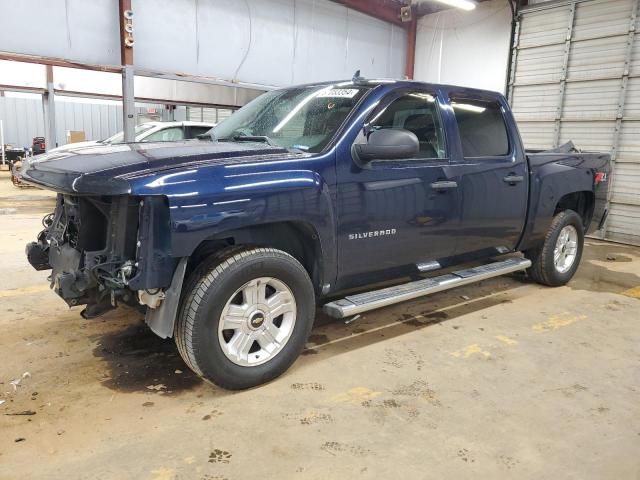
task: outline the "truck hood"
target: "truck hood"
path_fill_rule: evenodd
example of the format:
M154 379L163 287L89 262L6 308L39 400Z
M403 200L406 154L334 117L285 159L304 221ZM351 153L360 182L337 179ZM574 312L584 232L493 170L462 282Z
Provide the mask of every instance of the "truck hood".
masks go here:
M245 142L216 142L197 140L190 140L181 142L138 143L90 146L69 151L47 153L28 159L18 173L19 177L26 182L64 193L114 195L131 193L130 179L163 171L182 168L192 168L200 166L232 164L243 162L254 162L263 158L274 159L285 157L306 156L302 152L296 153L280 147L271 146L263 143Z

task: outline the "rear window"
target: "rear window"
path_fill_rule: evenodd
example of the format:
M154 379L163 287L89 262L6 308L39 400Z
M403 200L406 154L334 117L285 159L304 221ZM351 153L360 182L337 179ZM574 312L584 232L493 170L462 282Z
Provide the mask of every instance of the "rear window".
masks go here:
M509 140L506 126L500 104L494 101L488 101L451 96L451 102L458 126L464 157L489 157L504 156L509 153Z

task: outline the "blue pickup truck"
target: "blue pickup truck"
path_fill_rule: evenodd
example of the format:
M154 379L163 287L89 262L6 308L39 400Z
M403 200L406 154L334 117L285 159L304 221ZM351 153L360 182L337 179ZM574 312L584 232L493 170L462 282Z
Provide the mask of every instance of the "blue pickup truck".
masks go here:
M553 287L567 283L578 269L585 234L600 227L605 218L610 155L580 152L572 146L551 151L525 151L507 101L499 93L409 81L369 80L358 77L350 81L318 83L271 91L257 98L198 140L97 146L78 152L51 153L31 159L19 173L23 180L58 192L56 210L44 218L44 229L27 248L28 261L38 270L51 269L51 288L71 306L86 305L81 316L91 319L123 303L144 310L149 328L162 338L174 337L184 361L202 378L229 389L247 388L271 380L287 370L303 349L319 304L330 317L342 318L503 274L524 270L537 282Z

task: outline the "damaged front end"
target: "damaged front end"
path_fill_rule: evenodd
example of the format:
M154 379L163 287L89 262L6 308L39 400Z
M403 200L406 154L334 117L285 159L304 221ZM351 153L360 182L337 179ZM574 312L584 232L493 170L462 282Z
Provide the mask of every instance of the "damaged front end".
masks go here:
M77 196L58 194L55 211L43 219L44 230L38 235L36 242L29 243L26 248L27 259L36 270L52 269L50 280L52 289L70 306L87 305L81 314L85 318L94 318L116 307L119 302L138 307L144 305L154 308L158 307L164 298L164 289L169 286L177 262L170 256L170 240L168 236L169 215L166 198L158 196L142 198L128 195L110 196Z

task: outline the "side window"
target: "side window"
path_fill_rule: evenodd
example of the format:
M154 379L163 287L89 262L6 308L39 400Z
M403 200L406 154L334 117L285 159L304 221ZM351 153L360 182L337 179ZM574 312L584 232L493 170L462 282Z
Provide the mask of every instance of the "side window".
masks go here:
M190 127L189 128L189 138L195 138L199 135L200 135L207 133L210 129L211 131L211 127L203 126L192 126Z
M182 127L170 127L158 131L151 134L142 140L143 142L164 141L175 141L179 140L184 139L184 133Z
M371 121L370 125L371 129L379 129L396 128L409 130L417 136L420 144L420 151L414 158L421 159L446 157L446 149L444 141L444 136L435 97L426 93L416 92L406 94L396 99Z
M494 101L486 101L461 97L451 96L450 100L456 117L464 157L492 157L508 155L509 151L509 139L505 122L500 104Z

